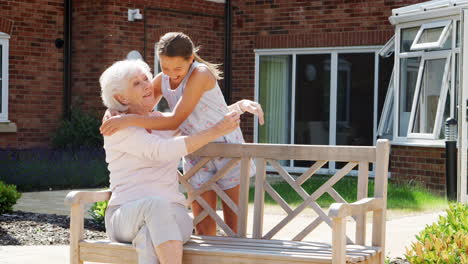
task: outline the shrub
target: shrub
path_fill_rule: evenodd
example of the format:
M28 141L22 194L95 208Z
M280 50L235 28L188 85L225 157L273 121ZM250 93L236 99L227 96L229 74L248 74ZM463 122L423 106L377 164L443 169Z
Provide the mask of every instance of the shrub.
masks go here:
M71 110L71 116L70 120L64 120L56 132L52 139L52 145L56 148L64 149L67 148L76 148L85 146L88 147L93 147L102 148L103 144L103 138L99 131L99 128L101 124L101 120L94 116L81 110L81 109L76 107Z
M102 227L104 227L105 216L105 212L108 205L108 201L102 201L98 202L95 202L89 210L88 212L93 219L94 222Z
M9 185L4 183L0 181L0 214L6 213L7 212L11 212L13 208L13 206L21 196L21 193L17 192L16 187L15 185Z
M446 216L440 216L438 222L428 226L416 236L417 241L411 244L411 249L407 249L405 257L413 264L426 263L445 264L468 263L468 205L458 204L454 204L449 207Z

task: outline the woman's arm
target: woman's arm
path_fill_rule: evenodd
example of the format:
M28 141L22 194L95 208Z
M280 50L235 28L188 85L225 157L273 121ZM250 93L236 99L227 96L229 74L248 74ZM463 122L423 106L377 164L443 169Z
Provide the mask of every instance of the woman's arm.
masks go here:
M116 118L112 118L104 122L100 129L102 134L107 135L111 135L121 129L131 126L136 126L154 130L176 130L180 125L192 112L198 103L201 97L205 91L209 90L215 86L216 80L206 67L201 67L195 69L189 78L183 94L174 109L173 112L163 117L149 117L137 115L127 115L124 117ZM160 84L160 80L155 82Z
M111 136L104 136L104 146L106 150L122 152L131 154L135 156L151 160L168 161L180 158L185 155L193 152L213 140L231 132L239 126L240 116L237 112L230 112L219 122L211 128L191 136L178 136L170 138L162 138L156 135L148 133L143 128L129 128L118 132Z

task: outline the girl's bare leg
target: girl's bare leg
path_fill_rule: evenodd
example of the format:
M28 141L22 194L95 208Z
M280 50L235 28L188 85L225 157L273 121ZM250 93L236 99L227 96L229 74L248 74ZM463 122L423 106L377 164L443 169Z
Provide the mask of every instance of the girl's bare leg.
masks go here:
M207 215L200 223L196 225L196 233L199 235L204 235L215 236L216 234L216 224L215 220L211 217ZM200 196L210 205L210 207L216 211L217 196L215 192L213 191L208 191L204 193ZM197 201L193 201L195 202L192 202L192 210L195 218L201 213L202 213L204 209L199 204Z
M238 217L236 213L232 211L232 210L226 203L225 205L224 201L222 202L223 210L224 220L227 225L231 228L233 232L237 234L238 230L238 224L237 226L238 218ZM235 187L230 189L224 190L225 192L232 200L236 205L239 205L239 200L240 184Z

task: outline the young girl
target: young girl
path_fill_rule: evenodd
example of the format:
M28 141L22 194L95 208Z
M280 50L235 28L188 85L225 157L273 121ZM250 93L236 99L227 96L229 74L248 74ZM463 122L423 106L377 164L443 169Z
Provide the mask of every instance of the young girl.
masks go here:
M263 125L263 111L258 103L247 100L242 100L232 105L227 106L217 81L221 79L221 73L215 64L208 63L199 57L191 39L183 33L177 32L164 34L159 41L157 50L162 72L153 79L154 96L159 100L161 96L165 97L172 112L164 116L155 116L147 117L135 115L127 115L123 117L113 117L104 122L100 131L105 135L110 135L121 129L131 126L137 126L154 130L174 130L178 128L184 135L191 135L211 127L224 117L227 112L234 110L242 113L246 111L259 116L259 123ZM227 173L216 183L237 205L239 200L240 164ZM189 180L196 190L217 173L230 159L219 158L211 161ZM196 226L198 235L216 235L216 223L211 217L207 217ZM237 234L237 215L223 202L223 210L225 223ZM243 143L244 141L241 130L237 128L235 131L216 140L216 142L237 143ZM218 197L214 191L208 191L200 195L215 209ZM198 162L201 158L187 155L184 159L184 172L186 172ZM192 209L195 217L204 210L195 200L192 204ZM251 175L255 174L255 167L251 165Z

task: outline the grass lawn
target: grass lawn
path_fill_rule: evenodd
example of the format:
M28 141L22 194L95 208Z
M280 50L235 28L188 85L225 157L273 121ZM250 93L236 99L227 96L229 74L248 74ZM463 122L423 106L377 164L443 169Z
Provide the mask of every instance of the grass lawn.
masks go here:
M393 210L409 211L413 212L417 211L440 210L448 208L448 203L445 198L433 194L424 188L419 186L401 185L389 182L388 187L387 203L387 208ZM344 177L332 187L348 202L352 202L356 201L357 193L357 177ZM301 204L303 200L286 181L272 184L273 190L274 188L289 205L295 207ZM305 191L310 194L322 185L330 177L317 175L312 177L302 185ZM327 193L324 193L317 201L320 206L326 208L336 201ZM265 199L266 205L276 205L276 202L266 192ZM369 184L368 193L372 196L374 188L374 181L369 178ZM254 199L254 188L250 187L250 202L253 203Z

